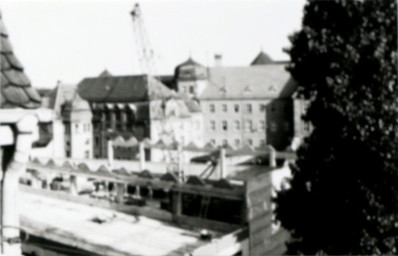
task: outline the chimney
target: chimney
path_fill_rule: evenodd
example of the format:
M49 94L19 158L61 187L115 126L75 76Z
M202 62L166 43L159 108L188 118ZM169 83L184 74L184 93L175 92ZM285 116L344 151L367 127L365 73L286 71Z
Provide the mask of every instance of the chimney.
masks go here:
M215 54L214 57L214 61L215 67L221 67L222 65L222 54Z

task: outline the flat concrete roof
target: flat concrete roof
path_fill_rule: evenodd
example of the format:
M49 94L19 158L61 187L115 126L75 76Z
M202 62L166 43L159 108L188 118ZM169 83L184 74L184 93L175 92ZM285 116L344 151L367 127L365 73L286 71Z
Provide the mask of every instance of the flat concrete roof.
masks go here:
M30 194L20 191L20 212L22 229L31 234L51 240L103 255L124 255L128 256L133 255L183 255L191 252L204 245L209 243L199 239L199 230L193 230L185 229L169 223L147 218L139 215L138 219L132 216L106 209ZM110 220L101 224L92 221L97 217ZM210 231L216 238L222 234Z

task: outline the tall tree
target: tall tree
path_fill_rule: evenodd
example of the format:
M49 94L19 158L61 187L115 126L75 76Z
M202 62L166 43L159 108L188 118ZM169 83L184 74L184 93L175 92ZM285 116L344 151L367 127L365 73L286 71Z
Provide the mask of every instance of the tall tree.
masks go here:
M285 228L291 232L292 238L288 245L289 254L398 254L398 104L397 67L397 8L395 0L335 0L321 1L313 0L307 2L304 11L302 29L291 37L292 47L286 51L290 54L291 62L288 69L298 84L298 96L309 100L310 104L304 119L312 124L314 130L298 150L298 158L295 164L291 166L292 176L287 185L276 197L276 217Z

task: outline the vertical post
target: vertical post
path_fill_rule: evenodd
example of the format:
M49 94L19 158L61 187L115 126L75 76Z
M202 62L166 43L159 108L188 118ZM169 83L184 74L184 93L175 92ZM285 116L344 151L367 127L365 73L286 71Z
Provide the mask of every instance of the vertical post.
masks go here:
M77 183L77 179L76 175L71 175L70 178L70 191L69 189L70 194L75 196L78 195Z
M220 154L219 158L220 164L220 177L221 179L226 177L227 176L227 172L226 155L225 148L222 147L220 150Z
M28 156L31 149L32 143L38 136L37 123L39 122L35 116L26 116L16 123L16 140L15 151L10 162L7 166L3 179L2 190L2 210L1 214L2 222L2 237L1 244L2 242L3 255L21 255L21 243L19 234L20 230L19 213L19 209L18 205L19 201L19 190L18 188L20 175L26 170L26 164L28 160Z
M140 187L141 186L137 185L135 187L135 196L138 198L142 197L141 196L140 191Z
M145 169L145 151L144 144L145 143L141 142L139 144L139 153L140 167L140 171L146 170Z
M114 156L113 153L114 153L113 150L113 144L112 140L108 140L107 147L108 155L107 153L108 159L108 164L111 169L112 169Z
M182 145L179 143L177 147L178 159L178 179L180 183L182 183L184 179L183 162L183 156Z
M276 167L276 150L270 145L268 146L269 152L269 166L272 167Z
M172 192L172 206L173 214L174 214L178 216L182 214L182 197L181 192Z
M124 196L125 190L125 184L123 183L116 183L116 202L119 203L123 203Z

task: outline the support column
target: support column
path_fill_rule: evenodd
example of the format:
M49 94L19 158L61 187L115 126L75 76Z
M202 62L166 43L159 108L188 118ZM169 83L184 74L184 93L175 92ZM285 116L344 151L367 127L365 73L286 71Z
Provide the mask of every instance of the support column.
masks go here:
M125 109L121 109L120 111L121 119L121 128L124 132L125 131L127 130L127 114Z
M145 169L145 151L144 144L145 143L141 142L139 144L139 153L140 167L140 171L146 170Z
M108 153L107 151L108 161L108 166L109 166L111 170L113 166L114 155L113 148L113 144L112 140L108 140L107 145L107 149Z
M125 187L126 184L122 183L116 183L116 202L119 203L123 203L124 199Z
M135 188L135 195L137 198L141 198L140 190L140 186L138 185L136 185Z
M109 111L110 115L111 129L115 131L116 129L116 115L114 107L113 109L110 109Z
M180 192L173 192L172 195L172 208L173 214L177 215L177 216L182 214L182 197Z
M222 147L220 150L219 162L220 168L220 178L226 178L227 174L227 170L226 157L226 152L225 148Z
M69 189L70 194L76 196L78 195L77 182L77 177L75 175L71 175L70 178L70 191Z
M20 234L19 209L18 205L19 199L19 188L18 190L20 176L25 172L29 154L32 146L32 142L38 138L38 129L37 125L38 121L35 116L26 116L16 123L16 140L15 151L10 163L7 166L2 182L2 207L1 218L3 227L2 232L3 238L1 242L2 247L0 252L4 255L21 255L21 247Z
M184 180L184 176L183 163L183 154L182 145L179 143L177 147L178 157L178 179L181 184Z

